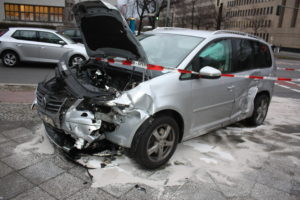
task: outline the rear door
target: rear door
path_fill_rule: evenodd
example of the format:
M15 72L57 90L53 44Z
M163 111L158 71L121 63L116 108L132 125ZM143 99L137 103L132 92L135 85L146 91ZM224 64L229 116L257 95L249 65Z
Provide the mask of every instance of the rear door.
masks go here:
M255 40L245 39L232 39L234 57L233 62L233 73L237 75L265 76L269 76L272 71L271 70L272 62L268 46ZM237 121L243 119L251 114L253 106L253 102L257 92L263 90L266 81L271 83L271 81L262 80L258 79L234 78L235 94L235 102L232 113L232 120Z
M200 134L217 127L221 127L225 123L230 120L230 114L231 114L234 101L234 88L232 82L233 82L232 78L226 77L222 77L218 79L206 79L202 78L196 79L192 79L192 99L191 112L192 118L191 129L192 137ZM200 51L198 55L193 60L189 68L199 72L202 67L209 66L218 69L224 73L231 70L232 60L232 52L231 41L228 39L220 39L210 43Z
M65 45L60 44L59 42L62 41L64 42L65 41L58 36L51 32L39 31L39 40L41 47L41 54L40 52L41 61L44 62L57 63L62 56L67 52L71 50Z
M37 35L37 31L31 30L16 30L11 37L15 39L14 42L15 47L20 55L21 59L24 61L30 61L39 62L40 60L40 48Z

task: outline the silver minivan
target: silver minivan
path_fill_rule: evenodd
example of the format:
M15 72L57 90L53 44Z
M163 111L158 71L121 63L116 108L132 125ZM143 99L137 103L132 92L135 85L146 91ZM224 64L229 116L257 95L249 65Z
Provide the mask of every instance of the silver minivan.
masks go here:
M61 58L64 54L69 54L68 63L71 67L79 64L88 58L84 45L79 43L76 43L70 39L64 36L59 34L57 31L48 29L34 28L19 27L17 28L9 28L9 30L0 37L0 54L2 62L5 66L12 67L16 66L20 62L24 61L31 62L58 63Z
M275 82L271 80L231 77L232 75L263 76L276 76L276 69L270 46L263 40L247 34L229 31L200 31L176 28L158 28L136 38L132 33L118 11L110 5L100 1L77 3L74 8L76 20L81 31L90 60L81 66L74 68L68 68L65 62L61 62L56 70L56 76L50 80L39 83L37 90L37 102L38 112L45 125L49 137L51 141L76 158L83 153L100 151L108 147L107 143L115 145L122 148L141 165L147 168L156 168L166 163L173 154L178 143L242 120L246 123L253 126L261 125L266 117ZM142 63L155 65L147 65L161 70L150 70L142 67ZM174 70L164 69L154 66L163 66ZM195 73L178 73L191 71ZM93 26L102 23L101 27Z

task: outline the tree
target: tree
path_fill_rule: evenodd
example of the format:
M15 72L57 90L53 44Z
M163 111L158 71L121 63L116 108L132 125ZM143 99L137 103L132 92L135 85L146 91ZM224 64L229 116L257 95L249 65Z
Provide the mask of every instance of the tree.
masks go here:
M262 9L256 8L257 7L252 7L252 11L251 16L245 17L246 23L244 26L244 28L246 28L248 27L252 29L254 34L256 34L260 31L263 31L265 27L267 27L268 20L267 22L266 18L267 20L267 15L265 14L263 14Z
M143 21L147 14L153 13L155 12L158 1L159 0L135 0L136 7L139 18L139 20L138 35L139 35L142 29Z
M208 5L206 6L196 7L195 12L196 10L194 18L194 23L197 28L198 29L202 28L209 29L213 28L215 24L215 20L216 14L215 7L212 5Z

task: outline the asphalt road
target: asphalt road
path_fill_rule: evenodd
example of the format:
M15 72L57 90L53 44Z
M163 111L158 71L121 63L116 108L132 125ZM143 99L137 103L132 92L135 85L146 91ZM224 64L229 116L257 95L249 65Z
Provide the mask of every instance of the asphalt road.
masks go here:
M0 83L6 83L29 84L35 84L45 79L54 75L54 70L56 65L32 63L20 64L22 65L12 68L8 68L3 66L0 61ZM284 97L295 98L300 99L300 82L293 82L277 81L274 93L275 96ZM300 61L290 60L277 60L276 63L279 68L295 68L300 70ZM288 71L278 70L278 77L300 78L300 71Z

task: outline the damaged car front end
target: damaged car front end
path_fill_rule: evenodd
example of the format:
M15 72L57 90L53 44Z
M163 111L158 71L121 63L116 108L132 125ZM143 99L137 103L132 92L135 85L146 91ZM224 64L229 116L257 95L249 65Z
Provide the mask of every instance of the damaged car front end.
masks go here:
M161 72L157 72L151 73L145 69L133 68L129 69L125 66L98 61L95 57L101 57L112 58L116 57L126 60L134 60L147 63L147 59L144 51L140 44L130 30L125 21L116 8L101 1L90 1L74 5L74 11L76 20L83 34L83 40L88 53L91 59L80 66L69 68L64 61L60 62L55 70L55 77L49 80L39 83L36 92L36 101L38 113L45 125L47 134L51 141L73 157L88 151L94 152L103 149L103 141L110 141L122 147L130 148L133 137L138 128L153 112L151 112L153 100L141 83L161 74ZM100 20L102 27L107 27L107 29L100 28L95 27ZM140 89L132 90L137 87Z

